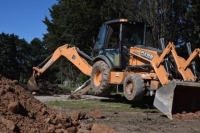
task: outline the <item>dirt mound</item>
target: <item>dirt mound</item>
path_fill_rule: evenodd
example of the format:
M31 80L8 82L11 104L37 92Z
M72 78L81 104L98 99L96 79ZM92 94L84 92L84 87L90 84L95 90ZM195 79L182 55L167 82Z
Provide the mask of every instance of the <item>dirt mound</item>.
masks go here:
M26 132L33 133L47 133L45 132L52 133L74 133L78 132L81 133L86 133L95 132L95 127L99 127L97 126L92 124L88 125L90 126L81 124L79 120L84 118L85 115L83 114L78 113L74 113L73 117L70 115L56 112L56 111L49 108L38 100L36 99L22 87L18 85L16 80L13 81L5 78L5 77L0 76L0 124L1 132L6 132L13 133L11 132L22 133L28 133ZM115 131L104 125L97 129L99 132L108 131Z
M96 119L100 119L106 117L102 115L102 111L98 109L92 109L88 114L87 116L90 118Z
M116 133L116 131L111 128L110 128L107 126L103 124L94 124L92 127L92 132L90 133L102 133L102 130L104 132L103 133ZM101 129L105 129L103 130Z
M184 112L175 114L173 115L173 119L189 119L198 118L199 120L200 116L200 111L198 111L194 113L188 113Z

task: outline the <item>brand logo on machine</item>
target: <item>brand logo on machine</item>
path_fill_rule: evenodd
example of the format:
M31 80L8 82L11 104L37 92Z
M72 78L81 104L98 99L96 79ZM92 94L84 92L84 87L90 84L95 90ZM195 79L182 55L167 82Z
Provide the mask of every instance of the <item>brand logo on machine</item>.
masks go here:
M118 77L119 77L119 73L115 73L115 76Z
M153 55L147 53L143 51L141 51L140 55L148 59L152 60L153 59Z

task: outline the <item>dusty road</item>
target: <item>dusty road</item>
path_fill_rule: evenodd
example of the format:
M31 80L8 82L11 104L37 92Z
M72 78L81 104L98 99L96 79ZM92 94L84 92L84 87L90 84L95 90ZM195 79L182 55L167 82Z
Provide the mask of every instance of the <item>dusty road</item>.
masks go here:
M70 97L69 99L70 95L58 95L56 96L34 96L34 97L44 103L46 102L57 101L67 101L71 100ZM81 99L79 100L85 100L100 99L110 99L105 97L100 97L89 95L83 95Z

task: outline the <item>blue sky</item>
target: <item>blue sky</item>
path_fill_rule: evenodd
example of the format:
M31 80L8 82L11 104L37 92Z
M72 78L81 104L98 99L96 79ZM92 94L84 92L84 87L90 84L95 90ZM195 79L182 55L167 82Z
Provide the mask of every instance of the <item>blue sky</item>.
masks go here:
M43 34L46 33L46 26L42 21L45 17L46 15L49 19L50 18L50 14L48 8L51 8L52 5L57 3L57 1L55 0L0 0L0 33L4 32L10 34L14 33L14 34L19 36L20 39L24 38L27 42L29 42L34 38L36 37L41 39L43 38Z

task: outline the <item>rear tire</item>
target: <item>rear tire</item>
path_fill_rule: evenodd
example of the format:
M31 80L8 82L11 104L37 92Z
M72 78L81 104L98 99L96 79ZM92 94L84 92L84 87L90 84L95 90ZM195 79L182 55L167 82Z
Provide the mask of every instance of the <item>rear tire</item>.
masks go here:
M142 99L144 95L145 91L145 88L144 81L141 77L140 75L136 74L130 74L126 76L124 80L123 86L124 94L127 100L134 101L138 101Z
M95 95L101 96L105 96L110 95L110 94L112 90L113 89L109 89L109 79L110 69L108 65L103 61L97 61L93 66L93 67L91 75L91 86Z

